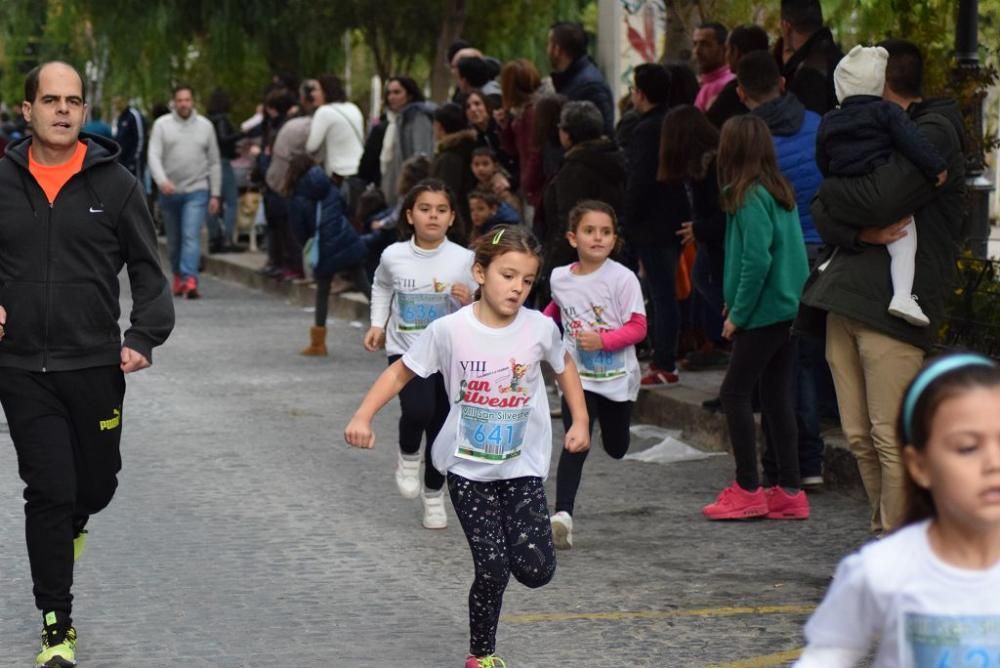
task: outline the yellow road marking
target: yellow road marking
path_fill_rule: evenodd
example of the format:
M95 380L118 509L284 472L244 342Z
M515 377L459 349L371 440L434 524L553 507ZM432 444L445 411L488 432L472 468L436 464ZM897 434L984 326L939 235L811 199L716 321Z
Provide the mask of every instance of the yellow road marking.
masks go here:
M585 613L532 613L505 615L502 621L513 624L524 624L540 622L591 621L618 621L652 619L696 618L724 617L744 615L789 614L810 614L815 609L815 605L782 605L784 606L724 607L652 611L620 611ZM752 667L758 664L747 664ZM734 667L743 664L733 664ZM774 664L759 664L763 666Z
M803 649L796 649L758 657L721 664L715 664L707 668L765 668L780 665L791 661L798 658L802 653Z

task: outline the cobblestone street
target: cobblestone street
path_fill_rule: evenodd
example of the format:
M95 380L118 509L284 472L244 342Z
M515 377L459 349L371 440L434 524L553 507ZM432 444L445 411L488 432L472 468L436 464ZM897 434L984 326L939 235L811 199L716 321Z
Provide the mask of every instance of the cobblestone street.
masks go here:
M150 369L129 378L122 449L124 464L117 496L108 510L92 518L87 551L76 570L74 621L81 637L77 652L81 667L160 666L293 666L457 668L466 654L468 641L466 597L473 569L465 539L449 506L449 529L432 533L420 526L420 501L400 498L393 480L397 403L390 404L377 419L375 451L355 451L344 445L341 432L364 392L385 365L384 356L362 351L362 330L331 320L328 359L300 357L312 315L259 292L204 277L202 301L177 301L177 327ZM866 539L866 505L832 491L812 495L813 518L806 522L707 523L699 509L730 481L732 462L728 456L670 465L612 461L596 439L577 502L574 550L560 553L557 574L550 585L532 592L513 582L507 592L497 649L510 668L573 666L588 668L784 665L802 645L801 625L824 592L838 559ZM31 666L41 618L34 607L23 537L22 489L13 449L4 433L0 466L0 666ZM556 442L562 439L561 425L553 423Z

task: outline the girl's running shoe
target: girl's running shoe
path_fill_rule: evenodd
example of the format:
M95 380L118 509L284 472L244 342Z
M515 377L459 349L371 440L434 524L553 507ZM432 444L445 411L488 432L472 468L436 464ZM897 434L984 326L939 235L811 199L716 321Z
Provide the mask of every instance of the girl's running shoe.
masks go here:
M494 655L482 657L476 657L469 655L465 662L464 668L506 668L506 663L500 658Z
M746 491L735 482L731 486L722 491L713 503L703 507L703 513L709 520L738 520L755 518L767 516L769 512L768 501L763 488L759 487L754 491Z

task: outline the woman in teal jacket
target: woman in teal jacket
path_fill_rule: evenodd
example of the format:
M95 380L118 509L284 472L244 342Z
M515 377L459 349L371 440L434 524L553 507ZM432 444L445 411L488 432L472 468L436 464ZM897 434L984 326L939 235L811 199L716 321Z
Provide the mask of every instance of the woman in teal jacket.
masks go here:
M808 274L808 263L793 190L778 168L770 132L762 119L748 115L732 118L722 128L718 158L719 182L722 186L721 203L727 215L723 288L727 309L722 335L733 341L730 364L720 392L736 464L736 481L703 510L708 519L742 519L765 516L775 519L807 519L809 503L800 488L795 410L796 347L791 338L791 324L797 313L802 287ZM751 394L759 380L762 415L778 464L778 485L766 491L760 487Z

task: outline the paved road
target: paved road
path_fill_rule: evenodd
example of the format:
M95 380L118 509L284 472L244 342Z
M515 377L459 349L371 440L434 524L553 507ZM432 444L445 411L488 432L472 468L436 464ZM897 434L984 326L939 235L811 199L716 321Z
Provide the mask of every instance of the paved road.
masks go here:
M361 331L343 322L331 323L332 355L322 360L299 357L311 316L271 297L206 278L203 301L178 302L178 327L149 370L130 378L126 401L121 486L112 506L91 521L89 548L76 573L76 618L81 666L301 666L438 668L461 665L467 646L466 598L472 563L456 520L442 533L421 529L419 502L400 498L393 483L395 403L377 419L378 447L368 452L347 449L339 436L349 416L385 361L361 351ZM781 665L801 643L801 624L821 595L839 556L865 539L865 508L857 501L832 493L814 495L814 519L804 523L708 524L698 511L732 475L728 456L667 466L614 461L598 451L589 459L577 508L576 549L559 553L559 571L550 586L532 592L514 583L508 591L498 643L511 668L569 665L585 668ZM37 640L39 618L31 600L16 461L6 434L0 437L0 666L29 666Z

